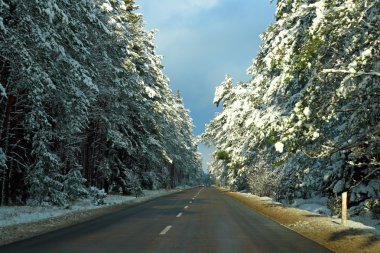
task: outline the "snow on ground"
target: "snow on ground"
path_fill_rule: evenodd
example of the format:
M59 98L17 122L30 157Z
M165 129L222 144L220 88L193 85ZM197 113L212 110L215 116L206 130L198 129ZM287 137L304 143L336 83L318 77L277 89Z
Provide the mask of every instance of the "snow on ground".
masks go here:
M68 208L51 206L44 207L26 206L4 206L0 207L0 228L14 225L26 223L39 221L51 218L84 211L102 208L108 206L126 203L137 203L145 201L152 198L162 196L172 192L188 188L190 188L186 186L183 187L179 187L173 190L144 190L144 197L135 198L134 196L108 195L104 200L106 205L94 205L90 199L85 199L76 201L73 205Z
M292 204L289 206L293 207L324 215L331 215L331 211L326 205L328 198L324 197L313 197L315 198L305 199L294 199Z
M308 199L294 199L294 202L288 207L291 207L312 212L324 216L330 220L332 224L341 224L341 219L335 216L331 217L331 212L329 208L327 208L326 203L328 199L325 197L316 197ZM354 216L348 218L347 225L348 228L373 231L373 233L380 235L380 220L376 219L366 216ZM249 193L241 193L247 196L249 196L261 199L261 200L271 204L288 206L281 203L275 201L271 198L267 197L260 197L253 195Z
M261 198L251 194L231 192L226 192L226 194L238 200L267 217L300 234L324 246L333 252L346 253L356 253L361 252L376 253L380 252L380 229L377 225L379 221L371 219L367 221L373 225L364 224L354 221L350 218L347 225L342 226L340 218L323 215L324 214L314 213L298 208L300 207L317 210L323 205L323 199L305 200L298 200L293 204L299 207L294 207L276 202L267 197Z
M323 215L329 216L332 221L336 223L341 223L341 219L335 216L331 217L331 211L326 205L328 198L324 197L316 197L308 199L295 199L293 204L290 206L300 209L305 210ZM370 217L366 216L350 216L347 222L347 226L351 228L367 230L375 230L373 231L380 235L380 220L374 219Z

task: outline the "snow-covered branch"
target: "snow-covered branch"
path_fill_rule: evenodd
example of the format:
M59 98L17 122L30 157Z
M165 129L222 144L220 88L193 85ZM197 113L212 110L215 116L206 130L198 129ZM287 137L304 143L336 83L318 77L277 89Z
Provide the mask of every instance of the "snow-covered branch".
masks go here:
M380 72L373 71L369 72L357 71L354 69L345 70L339 69L324 69L323 68L322 73L340 73L349 74L356 77L359 76L364 75L368 75L380 77Z

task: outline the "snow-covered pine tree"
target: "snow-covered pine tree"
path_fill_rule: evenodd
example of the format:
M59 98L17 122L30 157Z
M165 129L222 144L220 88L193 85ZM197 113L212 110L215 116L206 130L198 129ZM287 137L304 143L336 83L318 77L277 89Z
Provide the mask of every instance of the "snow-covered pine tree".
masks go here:
M272 194L284 199L307 197L313 194L325 194L332 196L346 190L350 191L350 200L352 205L358 204L370 207L376 204L380 187L379 174L379 131L378 103L379 79L379 28L379 17L380 1L278 0L275 21L263 35L263 43L258 55L248 71L252 76L250 83L234 85L232 90L247 87L248 93L233 98L236 105L249 100L253 105L247 107L239 105L236 111L230 103L223 107L223 111L212 121L205 133L205 139L213 141L220 153L220 147L226 148L230 160L227 169L230 173L234 170L233 161L244 161L237 169L247 168L250 175L251 188L255 191L262 170L282 176ZM234 115L238 111L243 121L234 120L228 121L228 115ZM242 132L246 142L238 141ZM219 91L223 89L218 87L216 99L219 103Z
M6 154L8 162L7 166L9 171L17 171L10 180L27 182L28 194L38 202L49 201L55 203L63 203L67 198L64 192L62 182L65 173L72 169L64 168L67 164L60 158L59 149L72 146L71 141L86 121L86 109L89 97L97 89L89 77L89 69L85 69L81 64L89 58L83 49L85 33L92 24L84 22L86 11L92 6L90 1L81 1L76 8L59 1L45 1L44 3L33 1L24 2L20 1L2 1L1 5L3 18L1 29L2 46L1 53L8 70L6 86L4 90L8 101L15 100L14 105L9 107L17 114L15 121L18 125L12 133L10 127L3 127L3 132L8 132L2 138L14 137L14 144L9 147L18 151L8 150ZM17 183L10 183L10 190L14 196L11 202L17 202L18 197L28 195L24 192L19 192ZM58 145L59 139L65 141ZM76 51L83 53L79 56ZM76 43L81 44L75 48Z
M229 75L225 79L216 90L215 94L214 103L218 106L222 103L223 109L206 128L206 132L202 135L202 139L207 143L215 145L216 149L214 153L214 160L210 171L217 174L217 178L223 185L227 185L235 189L241 189L246 187L247 181L248 162L245 152L242 148L247 147L247 138L254 133L245 129L251 121L248 117L248 113L256 107L253 99L250 95L249 88L246 84L242 83L233 86L232 79Z
M169 157L173 156L165 141L168 126L177 132L184 127L179 123L163 124L170 113L176 117L183 112L171 105L173 96L168 85L168 79L163 75L160 59L154 52L153 33L144 31L142 16L133 12L137 9L133 1L109 0L84 0L74 3L56 0L36 1L1 0L0 38L1 42L0 53L0 103L1 109L0 124L0 174L1 204L24 203L28 198L30 203L66 205L78 198L89 194L101 199L104 194L92 186L129 193L139 193L143 175L150 174L152 179L163 179L153 187L165 187L169 173ZM199 161L194 143L193 148L180 151L187 161ZM181 143L193 139L193 135L176 137L171 141ZM192 171L180 175L180 182L186 175L194 176L200 168L193 164ZM156 110L157 104L162 105L165 110ZM187 133L191 132L191 126L187 125Z

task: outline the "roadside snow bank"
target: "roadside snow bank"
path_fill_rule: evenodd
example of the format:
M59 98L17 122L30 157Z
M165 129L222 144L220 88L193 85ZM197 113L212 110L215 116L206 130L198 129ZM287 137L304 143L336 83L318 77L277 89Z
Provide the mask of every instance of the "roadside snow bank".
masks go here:
M323 200L315 200L311 201L303 200L297 200L294 204L299 207L294 207L276 202L270 198L266 197L261 198L251 194L223 191L228 195L236 199L242 203L269 218L298 233L328 248L334 252L341 253L356 253L360 252L375 253L380 252L380 233L379 220L367 219L363 225L364 220L356 221L351 217L346 226L341 226L341 219L320 214L317 210L322 206ZM300 207L311 209L318 212L313 212L300 209Z
M187 185L183 187L178 187L173 190L144 190L144 196L137 198L133 196L109 195L104 199L105 203L104 205L94 205L90 199L77 200L73 205L68 208L51 206L44 207L26 206L9 206L0 207L0 228L15 225L39 221L47 219L85 211L103 208L109 206L127 203L137 203L145 201L149 199L169 194L170 193L189 188Z
M330 216L331 215L331 211L328 207L327 209L327 204L328 198L324 197L313 197L315 198L305 199L294 199L292 204L290 206L304 210L324 215L326 215Z
M331 221L331 224L341 224L341 219L335 216L331 216L331 211L326 205L328 198L324 197L316 197L308 199L294 199L292 205L286 205L282 203L274 201L271 197L261 197L254 195L250 193L240 193L244 196L259 199L267 204L280 205L295 208L300 210L304 210L320 215L324 216ZM351 216L347 222L347 228L371 231L375 234L380 235L380 220L376 219L366 216Z

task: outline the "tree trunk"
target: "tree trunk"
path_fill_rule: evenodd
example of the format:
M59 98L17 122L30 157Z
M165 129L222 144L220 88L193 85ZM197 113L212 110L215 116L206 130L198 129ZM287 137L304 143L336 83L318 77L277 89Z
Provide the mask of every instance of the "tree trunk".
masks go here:
M175 186L175 167L173 162L171 165L170 163L170 176L171 188L174 188Z
M3 130L1 134L0 135L0 139L4 144L2 148L3 148L3 152L7 155L9 148L9 138L10 138L9 134L11 117L10 116L12 109L15 104L16 100L16 96L9 96L6 102L6 107L5 112L3 118ZM1 192L1 205L7 205L9 202L9 185L10 167L6 164L10 164L8 161L3 168L2 167L3 173Z

